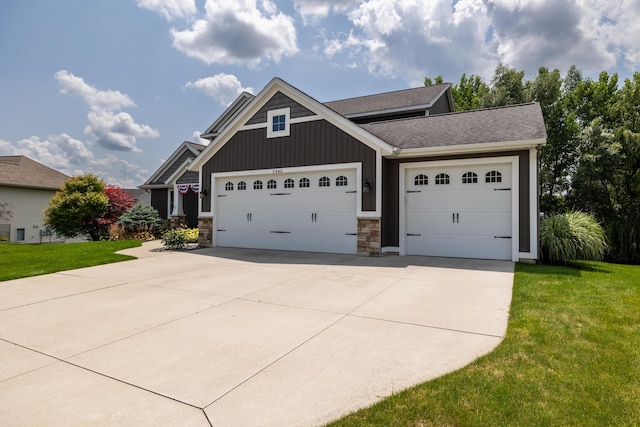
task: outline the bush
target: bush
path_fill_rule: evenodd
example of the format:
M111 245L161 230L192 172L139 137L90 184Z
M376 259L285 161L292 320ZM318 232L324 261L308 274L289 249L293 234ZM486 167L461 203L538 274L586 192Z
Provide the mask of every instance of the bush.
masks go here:
M161 226L162 220L157 210L151 206L147 205L135 205L127 212L120 217L117 224L125 226L126 230L134 233L145 232L153 232Z
M593 217L580 211L554 215L545 218L541 221L540 230L540 243L542 260L551 264L566 264L578 260L603 260L607 248L606 237L603 229Z
M165 231L162 235L162 241L163 245L169 249L178 250L184 249L189 243L198 243L198 228L193 229L173 229Z

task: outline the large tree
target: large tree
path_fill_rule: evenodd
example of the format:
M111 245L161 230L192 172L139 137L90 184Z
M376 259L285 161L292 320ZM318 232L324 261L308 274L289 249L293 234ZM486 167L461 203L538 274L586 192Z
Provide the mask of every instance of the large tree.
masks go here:
M109 203L109 197L104 193L105 185L96 175L88 174L80 176L75 176L66 181L61 190L50 200L49 205L45 212L45 224L49 225L58 233L66 237L71 238L84 235L88 235L92 240L99 240L103 226L98 219L105 213Z

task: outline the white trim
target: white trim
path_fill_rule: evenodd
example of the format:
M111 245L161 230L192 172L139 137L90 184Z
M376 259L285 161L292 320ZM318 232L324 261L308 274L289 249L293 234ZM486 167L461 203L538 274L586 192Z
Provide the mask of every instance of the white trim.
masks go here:
M400 251L400 247L398 246L386 246L381 248L381 253L399 253Z
M138 188L144 188L148 183L153 182L160 178L168 168L174 164L177 160L184 152L183 148L189 150L193 154L196 159L201 153L194 149L185 141L178 147L165 162L163 162L159 169L141 186Z
M318 115L310 115L312 116L307 116L295 118L291 118L289 121L290 124L295 124L315 121L322 120L322 117ZM268 122L264 122L262 123L258 123L247 125L240 127L238 131L252 130L266 128L268 127Z
M511 206L512 210L511 214L512 222L511 226L512 240L511 260L516 262L520 259L519 244L519 156L507 156L503 157L492 157L454 160L430 161L400 164L399 175L399 255L406 255L406 214L405 210L406 192L405 183L407 170L420 168L445 167L452 167L470 165L497 164L511 164L512 169L511 174L511 190L512 195Z
M456 154L492 152L514 150L532 149L538 146L546 144L546 139L539 139L535 140L493 142L459 145L431 147L396 149L394 153L397 158L403 158L423 156L452 155Z
M530 248L529 252L520 252L519 257L523 259L529 259L538 260L538 235L539 215L538 172L538 149L531 149L529 152L529 181L530 231Z
M267 111L267 120L266 125L267 133L266 138L273 138L290 136L290 107L284 108ZM283 115L285 118L285 126L284 130L274 131L272 125L274 117L278 117Z

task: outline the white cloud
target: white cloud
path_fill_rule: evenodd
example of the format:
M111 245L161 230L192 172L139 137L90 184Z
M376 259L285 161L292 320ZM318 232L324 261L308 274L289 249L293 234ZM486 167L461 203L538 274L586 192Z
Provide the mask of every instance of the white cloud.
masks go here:
M442 75L449 80L456 80L463 73L480 75L487 80L491 78L496 65L500 61L518 69L524 69L530 79L536 75L538 67L543 66L565 70L574 63L591 75L603 70L612 70L621 65L631 69L640 66L640 46L637 42L637 36L640 32L640 9L633 1L605 0L434 0L429 1L407 0L366 0L344 12L352 25L351 29L325 37L323 51L334 63L357 64L372 74L389 78L401 77L419 84L424 76ZM310 15L326 16L330 11L331 2L320 0L296 0L296 9L302 14L305 7Z
M216 63L223 64L237 64L255 66L264 61L279 62L282 57L295 55L299 50L297 46L296 33L292 18L282 13L278 13L274 3L264 0L259 6L255 0L207 0L205 7L206 13L204 19L197 20L189 30L180 31L172 28L173 46L188 56L196 58L208 64Z
M197 13L196 5L194 0L136 0L139 7L155 12L162 16L166 19L170 21L175 18L180 19L188 19Z
M221 105L226 106L230 104L243 92L248 92L253 94L254 90L252 87L242 87L242 85L235 75L220 73L213 76L200 79L196 81L187 83L184 87L191 88L195 88L201 91L205 94L217 100Z
M36 136L20 140L15 145L0 139L0 155L23 155L68 175L76 175L91 172L95 173L108 184L131 188L141 184L148 178L149 172L143 168L113 155L109 155L103 158L96 158L94 155L82 141L75 139L66 134L49 136L45 141Z
M118 91L108 90L99 90L85 82L83 78L74 75L65 70L60 70L54 75L62 87L61 92L67 94L72 94L81 96L89 106L90 110L87 117L88 123L84 131L90 142L94 142L108 150L140 152L136 145L137 138L154 138L160 136L159 131L146 125L136 123L132 116L125 112L113 112L123 108L137 106L129 96Z
M108 91L101 91L86 83L83 79L72 74L65 70L56 71L55 77L62 87L61 92L65 94L72 94L82 96L85 101L92 110L101 111L110 111L123 108L131 107L135 107L135 104L128 95L123 94L118 91L106 90Z
M193 135L192 133L192 138L193 142L204 145L208 145L210 142L210 140L202 138L201 137L202 133L198 131L194 131ZM1 139L0 141L1 143Z
M302 18L305 25L314 25L319 23L323 19L327 17L331 12L338 13L347 11L360 2L360 0L294 0L294 6L296 10Z

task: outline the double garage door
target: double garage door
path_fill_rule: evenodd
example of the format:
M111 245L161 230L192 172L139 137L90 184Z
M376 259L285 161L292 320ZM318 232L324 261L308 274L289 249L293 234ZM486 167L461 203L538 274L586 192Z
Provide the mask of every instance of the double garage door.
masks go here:
M216 213L215 236L216 246L355 254L357 250L357 212L356 169L343 169L292 173L283 173L277 170L267 174L216 177L215 209Z
M512 164L484 164L464 166L411 168L405 170L405 253L417 255L512 260Z

